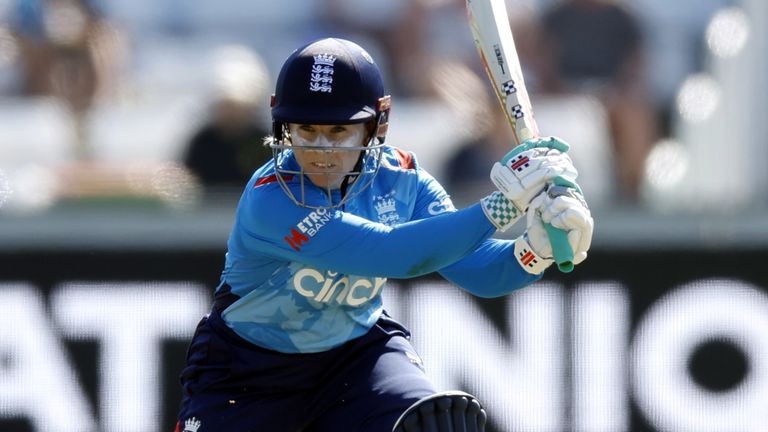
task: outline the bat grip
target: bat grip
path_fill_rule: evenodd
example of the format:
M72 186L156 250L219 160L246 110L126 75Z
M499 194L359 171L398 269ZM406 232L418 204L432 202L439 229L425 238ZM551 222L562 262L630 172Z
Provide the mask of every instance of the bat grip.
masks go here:
M573 261L574 255L573 251L568 240L567 233L563 230L555 227L548 223L544 223L544 227L548 234L553 251L553 256L558 267L561 272L566 273L573 271L574 267ZM568 151L569 147L565 142L551 137L547 138L536 137L525 141L517 146L502 159L501 163L505 165L513 158L525 151L535 148L549 148L558 150L564 153ZM553 185L574 189L581 193L580 187L574 182L562 176L558 176L553 181Z
M563 230L555 227L548 223L545 223L544 226L548 234L553 251L555 262L559 270L564 273L569 273L574 269L573 258L574 256L573 251L568 241L567 233Z
M544 223L544 227L549 237L553 252L554 258L559 270L564 273L568 273L574 270L574 262L573 264L574 253L568 240L567 232L553 226L549 223ZM577 184L563 177L559 176L553 180L553 185L558 186L562 186L575 189L580 190Z

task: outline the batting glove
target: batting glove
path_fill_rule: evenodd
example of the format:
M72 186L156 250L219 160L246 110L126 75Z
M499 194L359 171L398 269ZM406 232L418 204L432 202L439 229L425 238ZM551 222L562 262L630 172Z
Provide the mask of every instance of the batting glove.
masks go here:
M574 254L573 261L574 265L578 265L585 260L592 241L594 222L589 209L581 194L574 189L557 186L552 186L548 191L540 194L530 203L531 210L527 215L527 229L523 236L517 239L515 245L515 257L526 271L533 274L539 274L554 262L551 242L543 224L547 223L566 232L568 241Z
M554 178L560 176L574 181L578 173L567 153L569 147L566 142L556 137L546 137L544 138L534 138L526 141L509 152L501 161L494 164L490 176L491 180L496 187L512 204L520 215L527 212L533 198L540 194Z

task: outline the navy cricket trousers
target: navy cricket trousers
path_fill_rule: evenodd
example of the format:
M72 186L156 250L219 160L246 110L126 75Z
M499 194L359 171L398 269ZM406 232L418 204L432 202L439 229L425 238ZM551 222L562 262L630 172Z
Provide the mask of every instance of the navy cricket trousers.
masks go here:
M367 334L329 351L317 353L287 354L263 349L245 341L228 328L215 311L199 323L187 354L187 365L180 376L184 394L176 431L213 432L356 432L390 432L399 415L417 400L437 392L424 373L422 362L409 341L410 334L405 327L385 314Z

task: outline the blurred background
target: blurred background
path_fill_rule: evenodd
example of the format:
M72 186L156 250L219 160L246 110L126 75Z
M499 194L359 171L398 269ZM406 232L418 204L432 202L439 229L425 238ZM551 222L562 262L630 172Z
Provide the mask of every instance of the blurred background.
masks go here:
M417 153L419 163L442 182L460 208L491 192L489 167L506 152L513 139L489 87L471 38L463 0L163 0L0 0L0 431L171 431L180 397L178 381L187 342L217 285L236 201L252 172L272 155L261 143L270 126L269 101L281 63L297 47L318 37L337 36L357 41L376 58L394 101L388 143ZM439 387L471 390L489 405L492 431L768 431L768 275L762 267L768 255L768 3L760 0L507 0L507 6L540 130L567 139L597 225L590 259L567 277L552 270L536 285L500 300L476 300L434 277L392 282L386 295L390 311L413 327L415 343Z

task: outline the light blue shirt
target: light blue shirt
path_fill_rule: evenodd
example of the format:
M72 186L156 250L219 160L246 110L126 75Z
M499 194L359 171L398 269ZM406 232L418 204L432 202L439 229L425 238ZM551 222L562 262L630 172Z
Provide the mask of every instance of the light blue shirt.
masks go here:
M490 239L495 230L478 204L457 212L444 188L430 175L419 167L414 154L389 146L384 149L382 165L369 187L351 199L341 209L315 209L298 206L287 195L276 180L273 161L256 171L242 195L228 243L225 268L218 291L227 285L237 299L222 312L223 319L239 336L260 347L287 353L326 351L364 334L377 322L383 310L381 295L387 278L412 278L436 271L449 280L478 296L487 297L501 296L535 281L540 277L527 274L513 258L513 241ZM304 179L308 201L324 202L325 192ZM286 183L300 197L300 179L293 178Z

